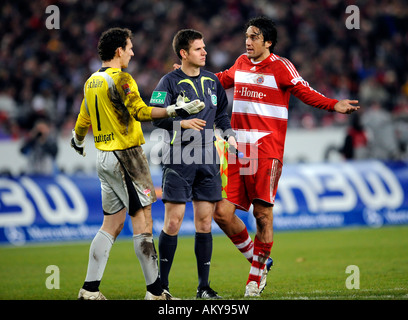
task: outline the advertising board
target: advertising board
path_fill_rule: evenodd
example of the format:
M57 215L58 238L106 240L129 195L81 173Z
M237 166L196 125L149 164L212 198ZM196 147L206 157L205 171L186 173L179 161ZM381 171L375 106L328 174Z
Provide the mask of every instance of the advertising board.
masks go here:
M294 164L284 165L277 193L274 210L274 230L296 230L361 226L380 227L386 225L408 224L408 164L404 162L383 162L372 161L332 163ZM101 226L103 216L101 206L100 184L97 176L89 175L58 175L50 177L38 176L0 177L0 243L4 244L23 245L27 243L58 241L68 241L92 239ZM159 200L151 206L154 223L153 232L157 235L162 229L164 217L164 206L160 198L161 190L161 177L155 174L153 178ZM194 234L194 224L192 204L187 203L185 216L180 232L181 236ZM255 232L256 226L252 214L237 210L237 214L247 226L250 232ZM124 237L133 235L129 216L120 236ZM213 233L222 233L218 226L213 221Z

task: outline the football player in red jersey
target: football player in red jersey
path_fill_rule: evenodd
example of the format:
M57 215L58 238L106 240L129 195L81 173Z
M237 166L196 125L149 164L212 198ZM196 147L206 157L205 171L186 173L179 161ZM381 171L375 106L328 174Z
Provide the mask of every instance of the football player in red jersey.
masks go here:
M266 276L272 264L270 254L273 243L273 207L279 179L281 174L287 125L290 93L306 104L325 110L349 114L359 109L357 100L343 100L329 99L309 86L289 60L272 53L277 41L277 31L272 20L265 17L257 17L249 21L246 26L246 53L239 57L231 68L217 74L218 78L225 89L234 87L234 98L231 122L232 128L235 132L238 144L238 150L244 152L245 158L228 164L228 183L226 187L227 198L217 203L214 215L214 219L220 227L251 264L245 292L245 296L259 296L266 284ZM250 238L246 226L235 213L236 208L247 211L253 204L253 214L256 220L257 229L254 241Z

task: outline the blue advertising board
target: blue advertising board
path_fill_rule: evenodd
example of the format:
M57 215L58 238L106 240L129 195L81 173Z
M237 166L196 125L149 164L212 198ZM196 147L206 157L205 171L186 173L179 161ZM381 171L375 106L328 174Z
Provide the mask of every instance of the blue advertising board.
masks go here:
M379 227L386 225L404 224L408 223L408 164L404 162L361 161L357 162L288 165L283 170L283 174L279 184L274 213L274 227L281 230L294 229L328 228L352 226L366 226Z
M284 166L277 193L274 211L274 230L292 230L365 226L380 227L384 225L408 224L408 164L404 162L383 162L374 160L358 162L303 164L289 164ZM92 239L101 226L103 216L101 206L100 184L97 176L79 175L57 175L52 177L34 176L0 177L0 243L19 245L36 242L65 241ZM154 234L159 234L163 226L164 214L164 206L160 198L152 207ZM194 225L192 205L188 202L180 234L185 235L194 234ZM252 232L257 228L252 214L237 210L237 214ZM132 236L131 224L128 217L120 237ZM152 176L158 193L160 194L160 176ZM222 233L217 225L213 222L213 233Z

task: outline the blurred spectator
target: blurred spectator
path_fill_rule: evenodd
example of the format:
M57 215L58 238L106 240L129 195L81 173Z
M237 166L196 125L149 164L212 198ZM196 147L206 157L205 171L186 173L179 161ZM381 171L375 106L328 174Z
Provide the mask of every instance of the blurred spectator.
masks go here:
M390 98L385 88L373 77L369 77L362 81L360 86L359 99L361 105L366 106L370 105L371 101L375 101L383 106Z
M399 159L400 155L399 147L397 141L396 129L392 117L391 113L386 111L378 102L373 102L368 108L362 116L362 125L367 129L369 146L370 157L372 158L384 160L391 159Z
M350 116L350 121L351 123L347 131L345 139L344 144L340 151L343 155L345 159L349 160L354 159L359 160L368 158L368 140L366 132L364 128L361 123L361 119L358 111Z
M16 126L15 119L17 115L17 105L15 101L12 97L11 91L12 92L11 88L7 88L0 91L0 138L6 138L10 136L14 137L18 134Z
M408 159L408 96L401 96L397 102L397 104L393 111L392 115L396 130L397 134L398 143L400 152L403 159Z
M58 147L55 133L48 119L44 118L36 122L33 129L29 133L21 149L21 153L27 157L27 173L31 174L52 175L56 172L55 160L58 152Z

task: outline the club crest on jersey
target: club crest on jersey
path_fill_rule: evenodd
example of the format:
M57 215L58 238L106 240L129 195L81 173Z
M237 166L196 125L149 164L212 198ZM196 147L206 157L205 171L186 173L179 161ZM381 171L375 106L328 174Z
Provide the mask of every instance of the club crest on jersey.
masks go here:
M265 80L264 77L265 76L260 75L262 76L257 77L256 82L258 84L263 84Z
M123 87L122 88L126 96L127 95L131 93L130 89L129 84L125 84L121 86Z

